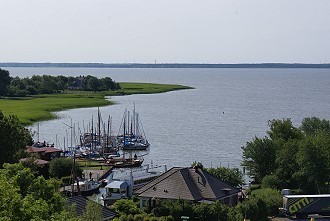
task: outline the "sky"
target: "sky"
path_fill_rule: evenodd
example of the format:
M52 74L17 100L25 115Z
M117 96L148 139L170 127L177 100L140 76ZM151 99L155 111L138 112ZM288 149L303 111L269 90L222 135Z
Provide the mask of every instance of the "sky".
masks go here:
M27 0L0 0L0 62L89 62L112 63L257 63L273 62L294 63L330 63L330 0Z

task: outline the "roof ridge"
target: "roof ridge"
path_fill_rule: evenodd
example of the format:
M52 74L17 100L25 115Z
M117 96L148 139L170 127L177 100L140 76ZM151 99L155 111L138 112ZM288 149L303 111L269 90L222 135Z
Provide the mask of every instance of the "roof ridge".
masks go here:
M205 172L208 176L208 178L205 179L208 181L208 184L210 179L207 179L210 178L214 179L218 182L220 181L222 183L230 187L232 189L230 190L235 190L239 191L239 189L230 184L226 182L222 179L216 177L210 173L204 170L202 171ZM210 189L211 188L213 193L215 197L215 198L219 198L218 197L215 192L214 189L213 185L210 185ZM225 192L222 190L221 190L221 191Z
M140 191L139 195L145 192L151 188L151 187L156 185L167 178L171 176L177 172L181 170L179 168L183 168L181 167L174 167L172 168L163 174L159 176L161 177L162 176L163 176L165 177L161 179L154 184L147 188L141 192ZM166 176L164 176L164 175L168 173L172 170L175 170L173 169L178 169L180 170L177 170L170 174ZM151 183L155 180L150 181L147 185L146 183L147 186L150 182ZM139 188L141 189L144 187ZM155 181L157 179L156 177Z
M212 193L215 198L217 198L217 196L213 187L213 185L211 185L209 181L211 180L209 179L210 177L215 178L217 177L215 177L211 174L204 170L201 171L204 173L202 173L205 179L210 187L210 188L212 191ZM208 176L205 176L206 173ZM220 180L219 178L218 180Z
M193 179L191 174L190 173L190 169L192 168L183 168L187 170L188 174L188 179L191 180L191 181L196 189L198 190L198 194L201 199L203 199L203 197L201 193L201 190L196 183L194 179ZM184 182L186 186L193 198L194 198L194 195L191 190L187 184L186 180L185 182ZM180 170L181 175L183 178L184 180L184 175L182 174L182 170Z

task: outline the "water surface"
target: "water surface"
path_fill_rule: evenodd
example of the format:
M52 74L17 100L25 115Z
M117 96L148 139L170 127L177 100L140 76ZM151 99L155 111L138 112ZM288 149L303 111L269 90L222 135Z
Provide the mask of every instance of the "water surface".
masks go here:
M108 98L118 102L114 105L100 108L104 120L110 114L113 118L113 134L118 132L122 116L125 108L132 109L134 103L142 121L147 138L151 145L149 154L144 157L147 163L152 160L156 164L166 163L169 167L176 166L188 166L194 161L200 161L206 166L239 166L242 159L242 147L255 136L264 137L268 128L268 120L275 119L291 118L295 126L299 126L304 117L316 116L330 120L330 69L324 69L123 69L89 68L7 68L13 76L20 76L20 77L44 74L73 76L86 75L90 74L101 77L109 76L117 82L143 82L181 84L195 87L195 89L148 95L134 95ZM65 137L70 137L70 129L62 123L70 124L71 118L76 127L79 123L80 131L87 122L91 121L92 115L96 118L98 108L83 108L58 112L59 119L44 122L40 122L40 139L56 143L63 147ZM35 131L37 126L32 127Z

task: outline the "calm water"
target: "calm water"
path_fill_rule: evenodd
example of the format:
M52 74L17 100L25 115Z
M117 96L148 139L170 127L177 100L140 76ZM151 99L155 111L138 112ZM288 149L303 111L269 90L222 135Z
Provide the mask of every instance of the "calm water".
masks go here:
M196 89L149 95L135 95L120 97L110 97L118 103L112 106L103 107L99 108L105 120L109 114L113 117L113 133L117 134L125 107L132 110L134 102L140 115L147 138L151 145L149 154L144 156L146 164L152 160L156 164L166 163L169 167L176 166L188 166L194 161L200 161L206 166L239 166L242 158L242 147L255 136L265 136L268 129L268 120L274 119L291 118L295 126L299 126L304 117L316 116L330 120L330 70L326 69L95 69L73 68L7 68L13 76L31 76L35 74L42 74L76 76L89 74L101 77L109 76L116 81L168 83L181 84L195 87ZM90 121L93 114L95 120L97 113L97 108L82 108L58 112L59 119L44 122L40 122L40 140L58 143L62 148L65 137L70 136L70 129L62 123L70 124L70 119L83 130L83 125ZM38 126L31 127L36 130Z

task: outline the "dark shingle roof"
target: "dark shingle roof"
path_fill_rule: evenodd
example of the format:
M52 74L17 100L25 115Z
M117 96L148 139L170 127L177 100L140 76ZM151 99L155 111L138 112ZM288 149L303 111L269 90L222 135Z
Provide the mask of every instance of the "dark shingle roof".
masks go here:
M88 199L82 196L75 196L67 198L70 205L75 204L76 204L77 215L81 215L85 213L86 208L88 200ZM106 207L100 205L102 208L102 212L103 220L109 220L114 218L117 214Z
M134 192L139 196L144 197L151 197L167 199L180 199L178 198L194 201L211 200L218 200L226 197L226 196L235 194L239 193L239 189L231 186L223 181L218 179L214 177L210 174L200 169L195 170L194 168L173 168L168 171L139 189Z

